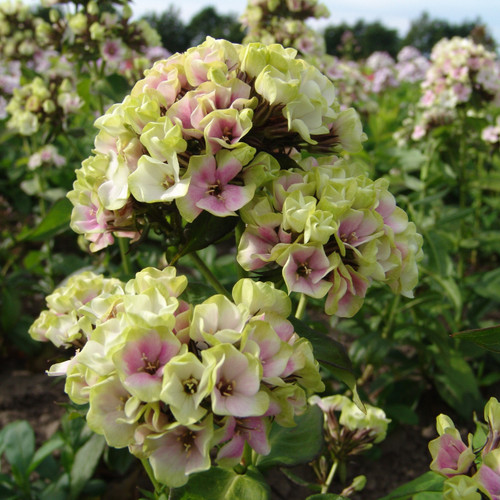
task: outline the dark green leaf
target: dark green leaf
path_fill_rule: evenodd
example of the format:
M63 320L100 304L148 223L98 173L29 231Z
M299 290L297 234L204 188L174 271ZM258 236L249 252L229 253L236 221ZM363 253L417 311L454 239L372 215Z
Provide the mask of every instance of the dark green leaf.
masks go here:
M174 262L182 256L194 251L202 249L214 243L225 236L235 228L239 219L236 217L216 217L205 211L204 211L191 223L186 226L185 233L187 237L187 242L179 251L174 260Z
M305 323L300 320L292 317L290 320L294 326L296 332L301 336L309 340L312 345L314 355L318 362L332 373L337 378L343 382L350 388L353 393L353 400L360 409L364 410L364 406L357 393L356 386L356 379L353 373L351 362L343 345L333 339L329 336L318 332L308 327Z
M477 381L471 368L467 362L460 353L454 352L450 352L449 358L445 360L440 353L436 353L435 358L435 362L442 373L437 373L434 377L436 388L442 398L464 418L469 418L474 410L479 410L483 404Z
M323 445L323 414L318 406L313 405L302 415L296 418L297 425L291 428L279 426L278 424L274 423L270 431L269 440L271 447L271 452L267 455L258 457L256 464L259 468L266 468L277 465L282 465L291 466L307 462L313 459L320 451Z
M14 472L29 482L29 467L35 451L35 435L33 429L27 421L16 421L7 425L1 432L0 437L4 451L5 457L10 464Z
M270 489L264 478L260 472L254 469L249 467L245 474L238 474L232 470L214 467L210 470L192 475L185 486L173 490L170 496L171 500L264 500L270 499Z
M307 497L306 500L347 500L347 497L345 497L340 495L329 493L325 493L327 494L315 494Z
M35 453L32 460L29 468L29 472L34 471L40 464L44 460L56 450L64 445L64 441L61 436L57 434L43 444Z
M418 493L436 493L436 500L442 499L442 492L443 484L446 478L434 472L430 471L415 479L401 486L386 496L379 500L408 500L416 498Z
M67 198L62 198L56 202L41 222L38 227L26 235L22 239L34 241L43 241L63 232L68 229L73 206Z
M500 354L500 324L495 326L479 329L467 330L453 334L453 337L473 342L483 348Z
M105 441L102 436L95 434L77 451L70 474L70 498L75 499L77 498L87 482L91 479L97 465L104 449Z

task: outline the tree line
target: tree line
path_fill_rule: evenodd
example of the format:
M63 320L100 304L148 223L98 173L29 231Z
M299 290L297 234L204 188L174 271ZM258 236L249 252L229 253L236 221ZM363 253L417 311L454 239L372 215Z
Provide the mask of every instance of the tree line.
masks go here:
M476 43L481 43L491 50L496 49L496 43L485 24L479 18L475 20L452 23L446 20L433 18L424 11L419 17L412 21L409 30L404 36L400 36L396 29L389 28L379 21L371 22L360 20L352 24L343 23L327 26L324 30L324 35L327 53L338 56L344 56L354 59L364 59L375 51L385 51L394 56L406 45L412 45L425 54L429 54L432 48L441 38L457 36L465 37L471 36ZM213 7L203 8L186 23L180 18L180 9L172 5L162 13L149 13L143 16L160 34L163 46L172 52L184 51L188 48L198 44L207 36L226 39L232 42L241 43L245 35L236 14L221 14Z

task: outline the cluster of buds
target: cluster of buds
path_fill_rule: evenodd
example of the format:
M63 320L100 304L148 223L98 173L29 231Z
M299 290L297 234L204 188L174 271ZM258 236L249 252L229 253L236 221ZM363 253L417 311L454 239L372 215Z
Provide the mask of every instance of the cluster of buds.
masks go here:
M69 115L75 113L83 104L70 80L56 76L45 81L42 77L36 77L29 83L13 90L13 96L5 110L11 115L7 123L8 128L27 136L36 133L42 126L47 125L58 127L63 126Z
M324 40L317 32L306 25L305 20L309 18L318 18L328 17L329 13L326 7L315 0L250 0L246 10L241 19L242 25L249 30L243 43L261 42L265 44L279 43L287 47L292 47L296 49L303 55L321 55L325 53Z
M385 439L390 419L386 418L385 412L381 409L368 404L364 404L364 412L355 403L345 396L337 395L324 397L314 396L308 399L310 404L319 406L323 413L324 419L325 440L329 451L335 460L343 462L350 456L364 452Z
M66 376L65 390L76 404L89 404L87 422L92 430L104 436L111 447L126 447L138 457L149 460L157 480L172 487L183 486L191 473L209 469L213 458L220 466L233 466L239 463L246 443L259 454L269 454L268 432L273 421L284 427L294 426L294 416L306 410L308 395L324 390L310 343L297 335L287 318L291 311L291 302L285 293L268 284L242 279L233 287L232 300L222 295L216 295L195 306L179 298L187 284L187 278L177 275L174 267L162 269L146 268L127 283L86 272L72 277L46 299L49 307L31 327L30 333L36 340L53 342L56 346L77 350L72 358L50 367L49 374Z
M446 477L443 493L445 498L452 500L466 499L471 500L479 500L483 498L482 493L491 500L498 500L500 496L500 404L496 398L492 397L485 406L484 417L487 424L487 436L485 441L478 449L474 449L472 435L468 435L468 446L464 443L452 420L447 416L442 414L437 417L437 429L439 437L429 443L429 450L433 459L430 466L432 470Z
M252 199L255 193L287 167L290 151L321 153L344 149L359 150L363 136L359 119L352 109L340 111L333 84L313 66L295 57L297 51L277 45L250 44L242 46L208 37L204 44L156 63L136 85L122 103L112 106L95 124L99 131L95 141L95 155L84 161L69 197L73 204L72 228L92 242L91 250L98 250L112 242L112 231L125 231L136 237L143 219L160 225L163 232L171 232L180 218L190 223L204 211L219 217L232 216Z
M0 3L0 56L3 61L21 61L25 62L31 60L34 54L41 48L36 39L36 34L37 26L42 20L33 15L28 5L24 5L20 0L8 0Z
M296 158L296 167L281 173L272 183L267 192L257 195L240 213L247 226L240 239L237 260L245 270L263 272L263 277L279 268L289 293L298 292L319 299L325 297L325 313L350 318L361 308L368 287L374 281L386 283L396 292L411 297L418 276L417 261L421 256L422 239L404 211L396 206L394 198L387 189L388 181L381 179L372 181L354 164L333 156L326 156L316 160L310 157L305 159Z

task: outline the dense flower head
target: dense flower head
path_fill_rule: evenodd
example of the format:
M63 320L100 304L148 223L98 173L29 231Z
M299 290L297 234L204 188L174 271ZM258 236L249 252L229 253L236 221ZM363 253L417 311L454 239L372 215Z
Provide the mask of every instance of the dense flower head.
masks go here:
M45 125L57 127L63 125L70 115L75 113L79 110L83 103L77 92L74 84L68 79L61 80L59 76L44 78L36 76L31 82L13 90L13 95L6 108L10 116L6 126L22 135L28 136L34 134Z
M92 242L91 250L99 250L113 241L112 232L121 232L135 238L143 223L181 216L184 221L191 222L204 212L220 217L233 216L288 164L286 158L294 151L318 154L347 151L359 151L364 137L358 117L352 109L341 111L332 82L312 65L296 57L296 51L277 45L266 46L257 42L242 46L208 37L203 44L155 63L121 103L111 107L95 124L99 131L95 141L95 154L83 162L72 191L68 196L74 205L72 227Z
M341 104L341 109L346 109L349 107L353 107L361 113L374 113L377 109L377 104L371 95L371 83L370 79L366 77L361 66L357 61L345 60L326 54L321 57L311 59L311 62L320 68L323 73L333 82L336 88L338 97Z
M410 296L417 280L417 262L421 256L422 239L402 209L396 206L394 197L388 192L386 180L370 181L355 164L330 156L317 160L296 158L296 168L283 172L274 180L267 191L254 197L251 203L240 211L246 226L240 241L237 259L243 269L264 275L279 268L289 292L300 292L315 298L325 298L326 314L352 317L361 307L368 287L374 281L386 283L397 293Z
M485 49L483 45L475 43L471 38L454 37L450 39L444 38L435 45L430 56L430 64L425 77L421 84L421 95L415 116L407 120L407 124L398 133L401 137L408 136L413 140L418 141L427 136L430 131L439 126L451 123L456 120L460 109L474 108L478 110L482 110L491 105L496 108L500 103L500 63L496 54ZM488 128L483 136L483 141L494 142L494 128Z
M267 283L256 283L249 279L240 280L234 287L232 300L222 295L214 295L198 305L189 304L181 298L188 279L177 274L174 267L161 270L147 267L126 283L87 272L74 276L47 298L48 308L29 330L33 338L76 350L70 359L52 366L48 374L67 376L65 390L76 404L90 403L87 418L90 428L105 437L110 446L128 447L133 454L149 459L157 480L174 487L184 484L192 472L209 469L212 455L221 466L234 465L240 461L245 442L260 454L270 453L268 434L272 421L284 426L294 426L294 417L305 410L308 394L324 390L310 343L297 335L287 318L292 306L286 294Z
M261 42L267 44L279 43L287 47L292 47L298 50L302 55L321 54L325 53L324 40L317 32L307 26L304 21L310 17L315 18L328 17L329 13L326 7L315 0L253 0L248 3L245 13L241 17L242 24L248 31L243 43Z
M423 81L425 77L428 69L430 65L430 61L426 57L421 54L419 50L411 46L405 46L398 53L396 67L398 81L402 83L404 81L412 83Z

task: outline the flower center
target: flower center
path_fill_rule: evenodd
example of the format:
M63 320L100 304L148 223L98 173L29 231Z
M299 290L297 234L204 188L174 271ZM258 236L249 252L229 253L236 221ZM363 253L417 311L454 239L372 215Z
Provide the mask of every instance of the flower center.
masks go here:
M221 395L227 397L232 395L236 385L234 380L232 381L227 381L223 379L221 379L217 385L217 389L220 391Z
M177 437L177 440L180 441L184 449L185 453L189 456L195 440L196 434L192 431L190 429L186 429L186 431L182 434Z
M139 370L145 372L151 375L154 375L158 369L160 365L160 362L158 358L154 361L149 360L148 356L144 353L142 353L141 361L142 360L144 364L144 366Z
M220 182L220 180L217 180L215 184L209 185L207 190L206 193L207 194L211 196L215 196L216 198L221 199L222 197L222 190L223 192L222 186Z
M230 144L233 137L232 129L229 127L227 126L226 125L222 131L222 135L221 137L226 143Z
M307 262L303 262L305 263L302 263L298 266L296 271L297 277L302 277L306 278L311 274L312 270L309 266Z
M199 383L199 381L193 377L191 377L186 380L183 381L183 386L185 393L190 394L195 394L197 392L197 388Z

